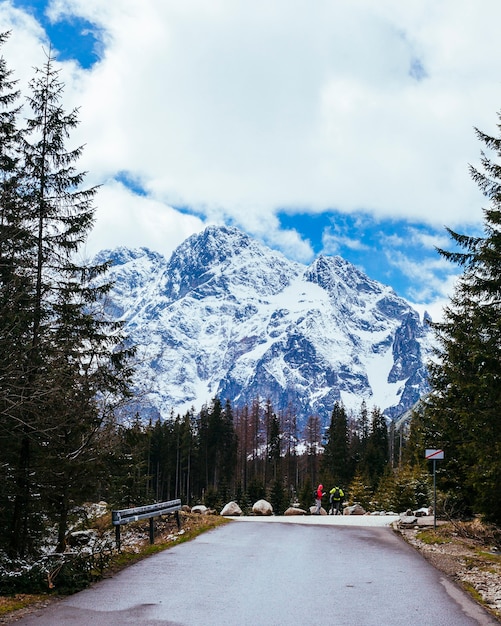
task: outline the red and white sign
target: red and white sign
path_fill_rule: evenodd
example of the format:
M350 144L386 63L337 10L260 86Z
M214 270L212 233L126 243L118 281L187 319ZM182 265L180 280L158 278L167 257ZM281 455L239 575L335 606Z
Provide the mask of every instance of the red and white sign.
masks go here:
M439 460L444 459L444 451L441 449L426 449L425 452L425 458L427 459L434 460L432 459Z

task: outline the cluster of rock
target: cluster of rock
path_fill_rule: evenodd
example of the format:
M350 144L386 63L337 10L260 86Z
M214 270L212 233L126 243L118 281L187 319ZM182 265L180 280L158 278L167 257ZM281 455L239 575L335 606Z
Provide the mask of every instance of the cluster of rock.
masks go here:
M252 514L258 516L266 516L273 515L273 507L268 501L261 499L256 502L252 507ZM243 513L237 502L231 501L223 507L220 513L223 516L235 517L242 516ZM316 510L315 506L310 507L309 510L305 510L295 505L289 507L284 513L285 516L293 516L310 515L315 514ZM367 513L359 503L354 505L343 508L343 515L366 515ZM327 511L322 507L320 511L320 515L328 515Z
M417 518L432 515L432 510L428 508L424 507L415 511L408 510L400 515L400 525L412 525L417 523ZM345 506L342 511L342 515L379 515L383 516L388 515L396 515L396 513L384 511L379 511L368 513L360 504L356 503L349 506ZM264 499L259 499L252 507L252 515L257 516L270 516L274 515L273 507L269 502ZM220 515L230 517L239 517L245 514L236 501L230 501L220 510ZM294 504L284 511L284 516L291 516L314 515L317 507L313 506L306 510L300 508L299 504ZM203 505L196 505L190 509L192 513L205 514L217 514L217 512L208 508ZM328 515L328 512L322 506L319 515Z
M419 518L425 518L429 517L433 515L433 508L423 507L419 509L414 511L410 510L410 509L400 515L400 519L398 521L400 527L405 528L412 528L419 525ZM427 525L425 523L421 525Z

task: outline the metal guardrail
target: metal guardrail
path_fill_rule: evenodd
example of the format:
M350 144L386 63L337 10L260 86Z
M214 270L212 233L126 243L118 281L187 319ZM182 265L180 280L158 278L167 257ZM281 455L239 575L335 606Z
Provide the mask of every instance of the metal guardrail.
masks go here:
M137 507L112 511L112 523L115 527L117 549L120 549L120 525L145 519L150 519L149 530L150 544L154 544L154 524L153 517L174 513L178 528L180 528L181 524L179 516L179 511L181 508L181 499L174 500Z

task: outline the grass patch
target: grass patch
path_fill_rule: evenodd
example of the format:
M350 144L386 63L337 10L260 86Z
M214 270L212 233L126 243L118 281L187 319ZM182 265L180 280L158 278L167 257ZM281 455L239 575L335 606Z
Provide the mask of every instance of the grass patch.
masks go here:
M501 565L501 556L500 554L496 554L479 549L476 550L478 551L476 551L478 555L483 561L487 561L492 563L495 564Z
M472 598L480 604L485 607L487 607L487 605L482 596L473 585L462 580L461 584L462 586Z
M451 542L451 537L446 534L440 530L430 529L426 528L428 529L421 530L417 532L417 538L427 545L438 544L445 544Z
M12 596L0 596L0 616L4 616L13 612L42 601L46 599L46 595L16 594Z

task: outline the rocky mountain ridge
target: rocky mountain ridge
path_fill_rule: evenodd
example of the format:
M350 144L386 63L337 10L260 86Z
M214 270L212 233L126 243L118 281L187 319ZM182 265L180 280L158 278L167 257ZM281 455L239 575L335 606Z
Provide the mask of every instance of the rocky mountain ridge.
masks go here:
M276 412L294 410L300 423L315 413L327 424L335 401L340 399L348 409L358 410L362 401L382 409L388 418L395 419L416 402L427 390L426 362L431 350L431 330L415 310L389 287L371 279L353 265L340 257L320 256L308 267L290 260L234 228L209 227L201 233L191 236L176 249L169 260L145 248L131 250L123 248L99 253L99 260L112 259L113 265L108 278L115 282L106 304L107 311L113 318L125 320L127 331L138 350L134 408L145 419L168 418L173 413L183 413L193 407L197 410L215 396L230 400L234 406L251 405L255 399L270 400Z

